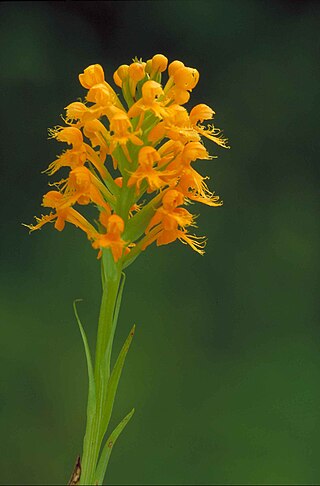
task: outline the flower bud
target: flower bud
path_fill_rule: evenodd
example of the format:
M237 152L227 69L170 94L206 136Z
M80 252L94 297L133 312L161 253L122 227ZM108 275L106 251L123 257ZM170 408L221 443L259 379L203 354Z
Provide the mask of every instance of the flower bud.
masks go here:
M148 74L151 74L152 68L152 59L148 59L150 60L147 60L145 68L145 72Z
M113 75L113 79L115 84L119 87L122 88L122 81L120 77L119 76L118 71L115 71Z
M117 74L122 81L124 81L124 79L128 77L129 73L129 66L125 64L123 64L116 70Z
M137 82L144 78L145 74L144 64L138 62L134 62L129 66L128 70L130 78L134 81Z
M158 54L152 57L152 72L164 72L167 68L168 63L168 59L163 55L162 54Z

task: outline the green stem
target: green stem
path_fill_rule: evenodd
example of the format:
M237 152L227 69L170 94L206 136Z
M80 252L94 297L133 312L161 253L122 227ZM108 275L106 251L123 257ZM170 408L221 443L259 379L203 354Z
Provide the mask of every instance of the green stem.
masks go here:
M108 377L110 372L110 363L111 351L113 340L114 330L114 313L121 277L122 268L120 264L115 264L111 255L107 255L107 261L104 267L104 281L97 336L95 362L95 377L97 388L100 381L105 381L105 377Z
M120 262L115 263L109 249L103 252L102 263L102 278L103 286L96 345L94 378L96 389L96 411L94 419L91 423L87 423L86 438L84 442L84 446L82 462L81 485L87 485L96 484L95 473L102 441L106 431L102 430L103 424L103 415L107 392L108 382L110 375L111 352L116 324L115 313L121 278L122 266Z

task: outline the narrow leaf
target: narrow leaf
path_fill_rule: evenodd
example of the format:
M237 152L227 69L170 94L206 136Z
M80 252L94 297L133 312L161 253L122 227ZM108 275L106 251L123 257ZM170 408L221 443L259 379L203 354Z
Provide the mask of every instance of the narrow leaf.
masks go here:
M76 319L79 327L83 342L85 350L87 364L88 376L89 380L88 393L88 403L87 414L89 420L89 415L91 415L93 410L95 413L96 405L96 393L93 368L90 350L85 332L80 320L77 310L76 305L77 303L83 301L80 299L78 299L73 302L73 307Z
M135 330L135 324L131 330L120 352L113 369L108 382L106 399L103 410L103 415L101 431L102 436L101 440L105 433L106 433L111 416L116 393L124 364L125 360L127 354L133 338Z
M77 312L76 303L82 300L74 300L73 305L74 311L78 324L82 338L85 350L87 365L89 382L88 389L87 416L86 430L84 438L83 449L83 457L84 461L82 465L85 472L87 471L88 467L89 456L89 452L92 441L92 437L94 426L95 417L96 411L96 389L93 369L90 350L85 332ZM81 484L83 484L82 479L81 480Z
M146 229L152 217L159 206L161 202L163 195L162 191L150 201L138 212L128 221L123 237L126 240L131 241L135 241L142 236Z
M132 409L130 413L121 421L111 434L107 440L101 454L96 471L95 480L95 484L100 485L103 483L104 478L112 450L120 434L130 420L136 409Z

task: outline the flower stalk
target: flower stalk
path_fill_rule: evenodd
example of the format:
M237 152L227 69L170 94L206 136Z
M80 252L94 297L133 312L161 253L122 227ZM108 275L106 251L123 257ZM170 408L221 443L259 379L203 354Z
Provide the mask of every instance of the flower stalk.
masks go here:
M206 180L194 167L196 161L212 159L202 142L204 137L228 149L226 140L214 125L203 125L203 121L212 120L215 114L208 105L198 104L189 111L183 106L188 103L192 91L199 81L199 73L196 69L187 67L180 61L173 61L168 66L168 59L160 53L145 62L136 58L130 65L122 65L113 73L114 84L122 91L122 100L107 81L102 67L98 64L89 66L79 76L80 85L87 90L84 102L76 101L66 106L65 125L49 130L50 137L69 146L45 171L52 177L61 169L69 171L68 177L49 185L55 187L43 196L42 206L49 209L49 213L37 218L35 225L25 225L32 231L40 229L49 222L60 232L69 223L82 230L101 260L102 294L94 360L94 366L84 328L80 320L75 301L74 308L85 350L89 379L86 428L81 459L77 462L72 484L99 485L103 482L112 449L119 435L132 417L134 409L127 415L108 437L108 429L118 385L126 356L134 334L133 327L111 370L111 356L125 279L123 270L130 265L153 243L160 246L180 241L203 256L206 239L190 233L190 229L196 227L195 218L184 206L197 202L213 207L221 206L223 202L207 187ZM82 215L81 207L92 204L98 212L98 218L91 221ZM168 80L161 82L167 71Z
M110 381L111 352L120 304L124 281L124 274L121 274L121 264L114 262L110 256L107 249L102 258L104 276L103 274L102 296L98 328L96 347L94 377L96 402L92 415L87 421L86 436L89 439L85 439L82 460L82 472L80 484L96 484L97 479L95 476L101 445L108 426L111 414L113 403L112 396L110 404L110 393L108 394L108 385ZM123 278L123 284L120 283ZM108 261L106 266L105 260Z

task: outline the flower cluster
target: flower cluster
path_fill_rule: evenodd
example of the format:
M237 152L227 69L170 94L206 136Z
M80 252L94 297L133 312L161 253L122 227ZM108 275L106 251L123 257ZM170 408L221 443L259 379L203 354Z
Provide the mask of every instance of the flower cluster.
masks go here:
M146 62L136 59L129 65L121 65L113 75L114 84L121 89L125 104L105 79L103 68L98 64L89 66L79 77L80 84L88 91L84 102L76 101L66 106L65 125L49 130L50 137L68 144L68 148L54 161L50 164L46 172L51 176L64 167L69 172L67 177L51 185L55 188L44 195L42 205L52 209L50 213L36 219L36 224L28 226L31 231L39 229L48 222L53 222L56 229L62 231L67 221L83 230L100 256L103 249L110 249L115 261L122 259L127 266L139 253L155 241L157 245L167 244L178 239L202 255L206 239L189 234L189 228L195 226L195 218L183 205L196 201L211 206L220 206L219 197L210 192L202 175L194 169L193 164L197 159L212 159L200 139L205 137L226 148L228 144L216 127L202 122L213 119L214 111L204 103L194 106L189 113L184 106L189 100L191 92L199 82L198 70L185 66L181 61L173 61L168 65L168 59L159 53ZM99 212L98 220L90 222L74 207L93 204ZM167 70L168 76L166 83L161 84L161 79Z

